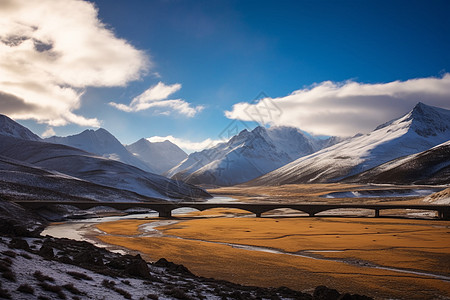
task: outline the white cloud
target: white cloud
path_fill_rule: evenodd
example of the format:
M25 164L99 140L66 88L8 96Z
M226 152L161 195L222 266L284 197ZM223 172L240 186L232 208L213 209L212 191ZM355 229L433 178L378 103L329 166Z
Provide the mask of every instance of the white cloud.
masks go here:
M45 138L53 136L57 135L56 134L53 128L51 127L47 127L47 129L42 133L42 137Z
M254 103L238 103L233 106L231 111L224 112L227 118L247 121L255 121L273 125L293 126L317 135L327 135L348 136L361 132L368 132L374 129L377 125L398 117L406 113L414 107L419 101L429 105L450 109L450 74L446 73L443 77L437 78L432 77L426 78L411 79L406 81L395 81L387 83L368 84L351 81L340 83L328 81L313 85L310 87L295 91L288 96L276 98L266 98ZM271 113L270 108L275 106L279 113Z
M151 142L162 142L168 140L181 148L188 153L196 151L200 151L204 149L209 148L218 144L224 142L224 140L213 140L209 138L199 142L196 142L190 141L186 139L177 138L170 135L164 137L158 136L154 136L146 139Z
M73 112L80 108L84 88L90 86L99 87L124 86L127 82L138 79L147 70L149 63L145 53L136 49L126 41L119 38L99 20L97 10L92 3L78 0L41 0L37 1L21 0L1 0L0 5L0 103L4 100L2 96L8 95L8 100L19 99L22 109L9 112L9 116L18 119L34 119L41 123L46 123L52 126L60 126L73 123L85 126L99 126L99 120L92 118L86 118Z
M199 112L203 110L203 106L192 107L191 104L181 99L176 99L172 100L166 99L171 95L181 89L181 84L167 85L161 82L149 88L141 94L133 99L129 105L119 103L111 102L108 104L118 109L127 112L135 112L155 108L166 109L159 114L170 115L172 110L188 117L193 117Z

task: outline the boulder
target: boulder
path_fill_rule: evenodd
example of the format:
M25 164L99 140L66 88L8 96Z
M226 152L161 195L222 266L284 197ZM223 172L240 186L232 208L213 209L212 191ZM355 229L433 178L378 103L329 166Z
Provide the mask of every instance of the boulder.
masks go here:
M338 300L340 296L340 294L337 290L328 288L329 287L323 286L319 286L315 288L313 295L313 299L316 300Z

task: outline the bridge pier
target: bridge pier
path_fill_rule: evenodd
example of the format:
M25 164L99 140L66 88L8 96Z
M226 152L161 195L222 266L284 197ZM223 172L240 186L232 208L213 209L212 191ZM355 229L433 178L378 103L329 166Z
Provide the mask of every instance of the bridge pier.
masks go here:
M261 212L256 212L255 215L257 218L260 218L262 214Z
M172 217L171 212L171 210L159 210L158 213L159 213L159 217L166 218L170 218Z
M450 211L439 210L438 213L438 215L439 219L446 220L450 220Z
M380 217L380 210L379 209L375 209L375 216L376 218Z
M309 217L314 217L315 215L315 213L311 212L307 213L309 214Z

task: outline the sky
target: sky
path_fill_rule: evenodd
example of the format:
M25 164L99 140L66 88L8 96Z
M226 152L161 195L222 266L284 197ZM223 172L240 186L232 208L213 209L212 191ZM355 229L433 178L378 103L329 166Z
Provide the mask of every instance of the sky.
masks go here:
M42 137L72 135L87 129L105 128L126 145L145 137L152 141L171 140L190 153L228 139L242 129L251 129L257 126L294 126L314 135L350 136L360 132L369 132L378 125L407 113L418 101L450 110L450 1L370 1L314 1L152 0L132 1L106 0L91 1L63 0L0 0L0 113L6 114Z

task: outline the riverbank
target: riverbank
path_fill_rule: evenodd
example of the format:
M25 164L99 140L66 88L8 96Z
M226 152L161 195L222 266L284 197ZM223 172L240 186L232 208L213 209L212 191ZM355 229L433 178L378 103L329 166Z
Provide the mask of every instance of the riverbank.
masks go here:
M185 265L196 275L227 280L240 284L270 287L283 286L309 293L313 287L324 284L342 291L370 295L378 298L431 299L450 295L450 246L445 242L450 236L450 225L444 221L356 218L292 218L288 217L264 218L225 218L216 216L237 213L232 211L211 211L215 218L182 218L175 223L146 230L144 225L158 220L131 220L103 223L96 226L105 233L96 237L106 243L116 245L140 252L148 259L154 261L161 257Z
M142 259L139 255L121 255L93 245L85 241L76 241L65 238L43 237L38 234L43 225L40 217L9 202L0 201L0 208L9 208L8 211L0 209L0 298L7 299L106 299L159 299L163 300L176 299L208 299L212 300L229 299L293 299L316 300L327 298L330 294L336 299L341 296L351 300L370 300L371 298L359 295L341 294L324 286L318 286L313 293L307 294L283 287L275 289L241 285L221 280L195 276L185 267L163 259L151 263ZM25 214L27 219L22 219Z

